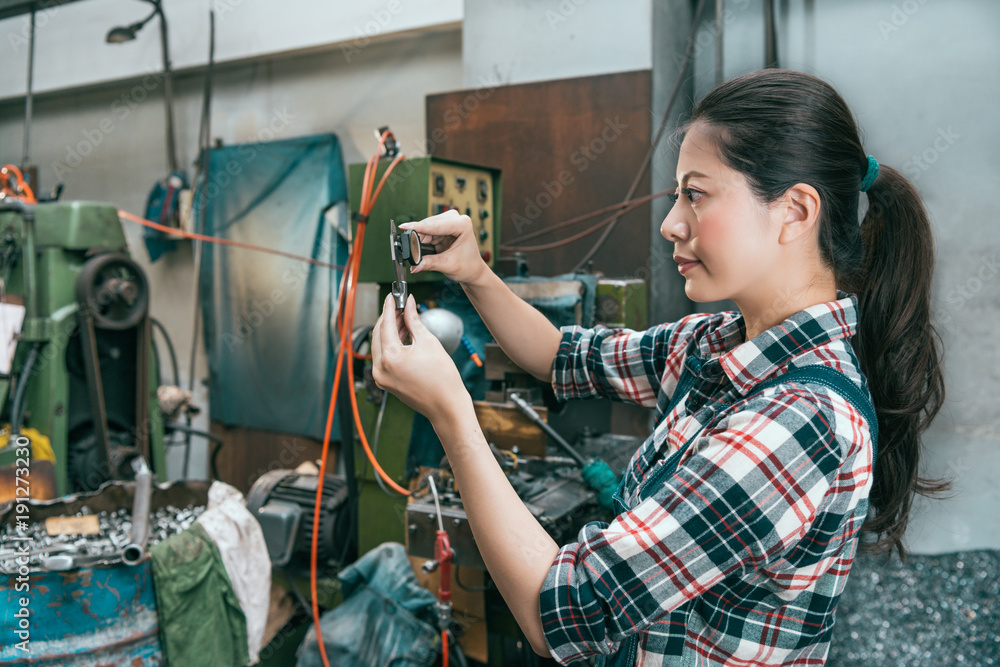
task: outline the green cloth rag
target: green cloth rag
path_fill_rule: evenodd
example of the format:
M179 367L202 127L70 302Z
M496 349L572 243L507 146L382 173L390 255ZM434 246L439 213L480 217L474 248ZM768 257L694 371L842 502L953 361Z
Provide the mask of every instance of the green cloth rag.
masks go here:
M160 633L166 664L181 667L242 667L249 662L246 620L217 548L200 524L196 523L189 528L155 545L150 549Z

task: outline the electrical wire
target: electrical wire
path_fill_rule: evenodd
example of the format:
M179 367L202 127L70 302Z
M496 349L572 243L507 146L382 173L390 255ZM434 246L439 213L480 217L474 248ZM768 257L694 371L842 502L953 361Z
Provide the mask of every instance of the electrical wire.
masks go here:
M692 23L682 64L656 134L642 162L641 167L626 195L625 200L630 200L649 167L654 152L663 136L669 116L687 72L691 62L697 33L705 5L705 0L699 0ZM614 229L618 219L624 213L619 213L612 222L608 224L604 232L594 245L573 268L573 272L577 272L590 261L603 245Z
M642 204L673 193L675 189L668 189L660 192L623 202L620 202L562 222L547 226L543 229L532 232L510 240L500 246L500 250L521 250L520 244L524 242L582 222L602 214L613 212L619 209L629 207L633 204Z
M491 589L493 586L489 584L481 586L467 586L461 581L460 574L460 566L455 562L455 581L460 588L468 592L483 592Z
M23 403L29 381L41 347L41 343L35 343L31 347L26 360L19 375L12 403L11 412L11 433L8 440L13 443L15 438L20 435L20 430L23 417Z
M172 341L163 324L155 318L150 317L151 324L159 330L166 344L171 362L173 378L173 386L179 387L179 370L177 358Z
M377 418L375 432L373 437L372 448L373 455L377 458L382 425L388 397L388 392L383 390L383 393ZM380 489L388 496L394 498L400 497L400 495L387 487L380 476L376 473L375 479ZM365 471L366 473L367 463L365 463Z
M645 202L641 202L631 204L601 221L589 228L572 236L548 243L532 246L523 246L512 248L504 248L509 250L514 249L520 252L531 252L551 249L563 246L580 239L593 233L604 227L614 224L619 217L641 206ZM665 192L664 195L669 193Z

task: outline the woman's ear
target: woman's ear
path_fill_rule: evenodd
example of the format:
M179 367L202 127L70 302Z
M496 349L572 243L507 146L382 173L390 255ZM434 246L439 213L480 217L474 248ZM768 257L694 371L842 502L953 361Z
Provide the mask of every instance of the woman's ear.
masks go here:
M820 208L820 198L818 192L813 186L804 183L800 183L789 188L786 192L776 203L774 210L777 215L777 222L782 225L779 237L779 243L787 244L798 240L810 233L819 222Z

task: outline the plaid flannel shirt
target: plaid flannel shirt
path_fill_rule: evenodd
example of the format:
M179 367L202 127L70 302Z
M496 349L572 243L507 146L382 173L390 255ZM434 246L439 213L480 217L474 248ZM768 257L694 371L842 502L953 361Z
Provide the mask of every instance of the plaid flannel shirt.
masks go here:
M553 386L559 398L607 397L656 408L656 427L624 471L623 498L629 510L608 523L591 522L581 529L577 542L563 546L550 568L540 594L541 617L547 645L560 664L615 653L623 640L639 632L636 665L822 665L826 660L837 600L846 582L868 506L872 475L872 442L867 420L840 395L819 385L782 383L747 399L751 386L785 371L811 364L832 365L867 393L867 383L849 341L857 326L857 296L839 291L837 300L809 307L744 343L745 325L738 311L694 315L644 331L566 328L553 370ZM639 501L638 488L670 454L701 430L675 470L649 498ZM697 383L669 414L665 413L689 353L704 361ZM711 412L704 407L731 401L732 406L705 428Z

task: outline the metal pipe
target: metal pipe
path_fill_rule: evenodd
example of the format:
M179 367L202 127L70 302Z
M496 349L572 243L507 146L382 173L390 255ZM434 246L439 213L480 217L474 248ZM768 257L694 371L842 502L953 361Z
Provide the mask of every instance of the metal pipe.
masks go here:
M149 530L150 509L152 489L152 475L143 457L138 457L131 462L136 474L132 513L132 526L130 536L130 543L122 550L122 561L129 565L139 564L145 553Z
M26 329L29 324L34 325L33 321L38 315L38 302L35 247L35 219L34 208L29 205L21 214L23 222L24 242L23 248L25 295L25 317L24 328Z
M582 467L587 465L587 460L578 452L564 439L546 422L542 419L534 409L516 393L511 393L509 398L531 421L537 425Z
M723 50L724 42L723 38L724 34L724 8L725 0L716 0L716 86L720 85L724 81Z
M171 173L178 172L178 165L175 145L174 126L172 107L173 98L172 93L171 65L169 55L167 22L160 0L151 0L154 5L159 16L161 43L161 49L164 72L164 91L166 126L166 135L169 164Z
M30 27L28 47L28 58L26 80L25 117L25 124L23 138L23 146L21 168L27 168L29 159L30 134L33 111L33 75L34 55L35 33L35 22L36 14L34 9L31 10ZM37 191L37 182L30 185Z
M775 68L779 67L775 19L775 9L773 0L765 0L764 5L765 41L765 68Z

